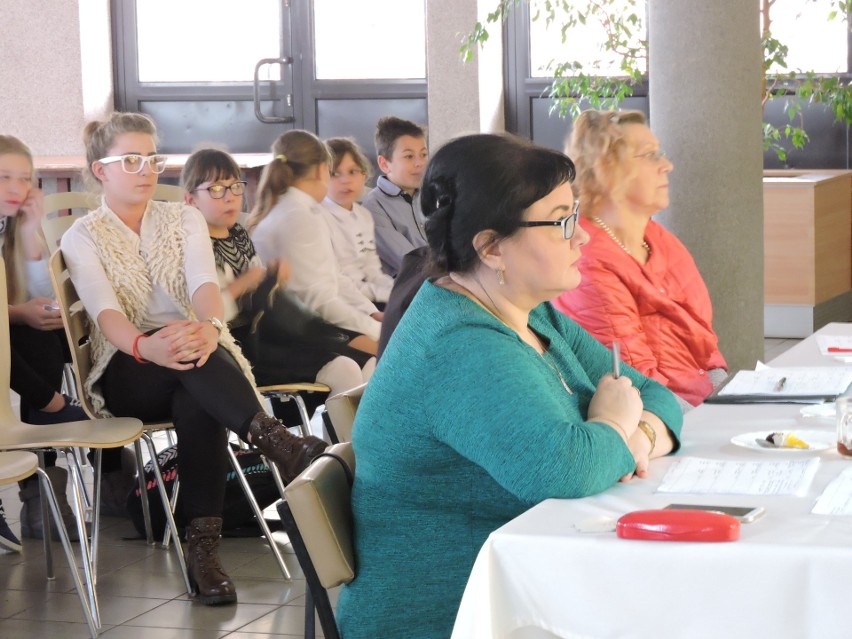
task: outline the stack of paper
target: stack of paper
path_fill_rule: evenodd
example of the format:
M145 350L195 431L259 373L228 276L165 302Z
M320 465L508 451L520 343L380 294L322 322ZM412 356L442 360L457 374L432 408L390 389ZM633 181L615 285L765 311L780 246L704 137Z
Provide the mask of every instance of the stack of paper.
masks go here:
M670 493L767 495L791 495L804 496L807 492L819 465L819 458L813 457L808 459L776 461L724 461L701 458L687 458L676 460L669 469L658 488L658 492Z
M763 366L753 371L739 371L723 386L716 392L705 400L709 403L754 403L769 402L792 403L814 403L833 400L839 395L844 393L852 383L852 367L829 366L825 367L794 367L772 368Z

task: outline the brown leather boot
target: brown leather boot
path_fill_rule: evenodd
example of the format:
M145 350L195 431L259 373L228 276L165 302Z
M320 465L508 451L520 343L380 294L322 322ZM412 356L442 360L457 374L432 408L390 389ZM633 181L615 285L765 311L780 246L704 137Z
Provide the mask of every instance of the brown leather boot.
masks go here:
M222 525L222 518L218 517L193 518L186 530L187 537L186 560L190 583L199 599L205 605L220 605L236 603L237 599L235 587L229 576L225 573L220 563L218 552L219 541Z
M315 457L325 450L328 445L324 440L311 436L302 438L294 435L277 419L264 412L258 412L252 420L249 430L249 439L251 444L255 446L268 458L277 464L286 481L290 481L306 468Z

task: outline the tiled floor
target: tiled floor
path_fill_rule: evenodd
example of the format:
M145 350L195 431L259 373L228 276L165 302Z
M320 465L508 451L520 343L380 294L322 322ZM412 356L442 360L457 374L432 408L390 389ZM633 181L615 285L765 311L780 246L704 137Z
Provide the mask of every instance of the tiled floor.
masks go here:
M112 639L139 639L150 637L161 639L211 639L215 638L250 639L303 636L305 580L284 534L274 533L293 577L292 581L284 581L263 539L224 539L220 548L223 564L238 586L238 605L214 608L203 606L191 600L186 593L173 551L147 546L144 540L135 539L136 532L129 520L103 518L98 584L99 598L104 629L101 636ZM88 637L88 631L59 543L54 541L55 581L46 582L42 543L25 539L22 554L0 554L0 636L4 639L29 639L54 636L65 638ZM0 493L12 530L19 531L18 516L20 506L16 487L4 487ZM767 338L765 345L765 361L769 361L799 341Z
M260 639L266 637L303 637L305 580L285 533L273 532L292 577L291 582L284 579L263 538L224 538L219 549L223 565L236 584L239 603L233 606L208 607L195 602L187 595L174 550L148 546L137 534L130 520L102 517L98 575L98 594L103 627L101 637L118 639L155 638L160 639L210 639L224 637L236 639ZM21 554L0 552L0 636L4 639L32 639L55 636L63 639L90 636L60 543L53 541L55 581L46 581L43 545L40 540L22 540L24 547ZM0 493L10 527L18 533L20 505L16 486L3 486ZM336 603L336 594L332 592L332 603ZM317 624L317 637L323 635ZM274 516L274 508L266 511Z
M186 594L174 551L148 545L138 538L130 520L102 518L98 578L98 590L104 637L129 639L155 636L159 639L292 637L303 636L305 581L284 533L272 533L283 552L285 561L293 577L292 582L284 580L263 539L222 539L221 561L237 585L239 602L236 606L207 607L195 602ZM11 639L55 636L64 638L87 637L89 634L60 543L53 543L56 580L46 581L42 541L24 540L23 553L0 553L0 637ZM13 530L19 530L18 518L19 504L16 488L4 487L0 494Z

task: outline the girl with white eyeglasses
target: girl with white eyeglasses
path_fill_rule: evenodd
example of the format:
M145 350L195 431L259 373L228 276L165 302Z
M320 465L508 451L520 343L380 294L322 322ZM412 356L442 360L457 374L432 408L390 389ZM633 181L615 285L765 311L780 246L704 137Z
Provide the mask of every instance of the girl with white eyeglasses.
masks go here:
M181 519L187 524L187 565L192 589L204 605L236 603L236 589L219 562L218 551L228 459L226 429L236 433L276 463L290 480L327 446L321 439L295 437L277 420L263 412L250 367L227 329L213 254L205 220L197 209L183 203L152 201L153 192L167 160L156 152L156 126L148 116L135 113L113 113L106 122L89 122L84 131L89 174L103 190L102 205L76 222L63 236L61 246L74 284L91 319L92 365L86 388L95 410L103 415L132 416L147 422L173 421L178 437L182 499Z

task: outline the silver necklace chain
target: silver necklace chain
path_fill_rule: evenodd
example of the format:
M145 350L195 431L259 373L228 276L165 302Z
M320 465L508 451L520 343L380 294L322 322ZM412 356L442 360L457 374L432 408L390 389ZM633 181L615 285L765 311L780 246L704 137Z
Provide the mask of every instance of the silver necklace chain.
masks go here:
M537 353L548 368L554 372L560 381L564 389L571 395L574 395L572 390L556 366L552 356L537 333L530 328L530 331L542 349L541 353ZM474 278L478 285L486 295L493 307L493 309L479 300L481 305L492 315L507 327L512 328L502 317L496 304L485 287L479 282L478 278ZM451 280L469 292L474 298L478 299L469 288L456 279L452 274L448 274Z
M611 228L599 217L596 216L591 219L594 223L604 230L606 234L628 254L632 255L631 251L628 248L617 236ZM651 253L651 248L647 241L643 239L642 245L650 257Z

